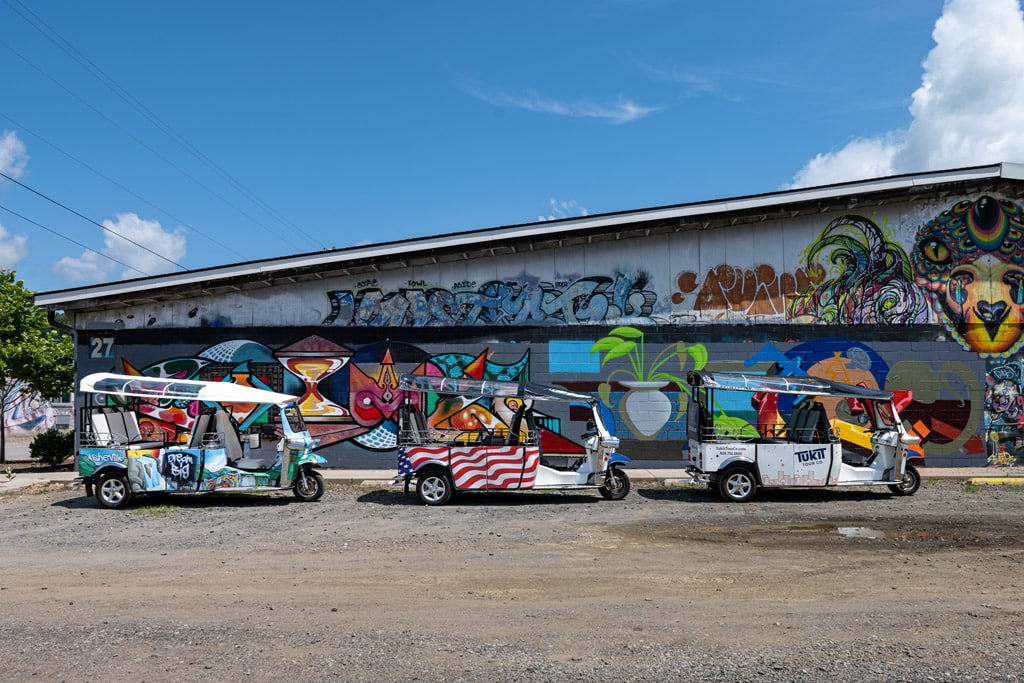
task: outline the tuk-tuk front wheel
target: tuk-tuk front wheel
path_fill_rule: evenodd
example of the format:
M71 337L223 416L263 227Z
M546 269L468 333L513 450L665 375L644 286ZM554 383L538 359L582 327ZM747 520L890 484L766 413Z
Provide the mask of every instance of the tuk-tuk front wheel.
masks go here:
M421 473L417 477L417 494L422 503L429 505L444 505L451 500L454 490L454 486L448 473L439 469L431 469Z
M921 482L920 476L915 466L907 465L905 469L904 477L900 483L889 486L890 491L897 495L908 496L912 495L919 489Z
M742 466L735 466L728 469L718 477L718 489L721 496L724 500L732 502L747 502L753 498L757 490L757 482L753 472L750 468Z
M628 475L616 466L606 480L599 488L600 493L606 500L620 500L626 497L630 490L631 485Z
M120 471L115 471L101 475L95 488L96 497L101 506L110 509L119 509L128 504L132 497L132 493L129 481L126 474Z
M322 475L315 470L307 469L302 472L300 472L294 483L293 490L294 495L300 500L304 502L312 502L320 499L325 491L325 483Z

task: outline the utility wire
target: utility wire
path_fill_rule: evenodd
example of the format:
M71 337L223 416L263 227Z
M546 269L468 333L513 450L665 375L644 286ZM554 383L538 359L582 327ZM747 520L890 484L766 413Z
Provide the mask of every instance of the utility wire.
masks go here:
M189 229L196 234L229 251L240 258L244 258L242 254L234 249L186 223L168 211L150 201L83 161L79 159L0 110L0 117L4 118L18 128L28 133L58 152L79 164L91 172L156 210L166 215L179 224Z
M189 269L157 252L156 252L133 240L69 207L0 171L0 176L31 192L43 199L67 211L113 235L118 237L143 250L167 262L184 271Z
M66 54L123 101L133 108L153 125L189 152L256 205L316 246L323 247L321 243L296 224L286 218L224 170L129 92L79 50L59 32L19 0L14 0L20 7L44 27L46 31L19 11L10 0L4 0L10 9Z
M57 231L27 217L1 204L0 209L5 211L25 221L78 246L86 250L116 263L130 270L133 270L147 276L152 274L143 271L136 267L127 264L115 258L96 250Z
M278 239L289 244L282 236L217 192L203 183L156 150L128 131L105 114L91 105L27 58L4 41L0 40L0 46L5 48L78 101L138 144L221 201Z

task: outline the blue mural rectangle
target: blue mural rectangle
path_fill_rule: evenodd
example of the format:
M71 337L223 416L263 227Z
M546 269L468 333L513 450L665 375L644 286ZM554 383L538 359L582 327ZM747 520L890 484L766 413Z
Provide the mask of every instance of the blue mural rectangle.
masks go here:
M600 354L591 354L592 341L566 341L553 340L548 344L549 373L596 373L600 371Z

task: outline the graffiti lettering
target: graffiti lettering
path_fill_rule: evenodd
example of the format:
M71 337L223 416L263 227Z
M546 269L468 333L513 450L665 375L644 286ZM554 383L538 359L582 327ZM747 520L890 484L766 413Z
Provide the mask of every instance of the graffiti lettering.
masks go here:
M165 454L165 468L164 475L171 480L180 483L189 483L194 477L195 465L196 457L190 453L180 452L169 452Z
M91 453L83 456L91 463L97 466L109 463L123 462L126 456L122 453L118 452L106 452L102 453Z
M331 312L323 319L323 324L376 327L389 326L459 326L545 324L573 324L650 316L657 296L647 288L646 274L625 275L620 273L614 278L600 276L581 278L562 288L544 282L490 281L472 291L451 291L444 289L407 288L387 293L378 288L330 291Z
M793 273L777 274L773 266L766 264L759 265L752 269L744 269L723 264L707 271L703 283L699 283L699 273L692 271L683 271L677 278L678 291L671 296L674 304L683 304L687 299L687 295L693 295L693 310L706 313L722 311L747 316L759 315L780 316L786 311L786 299L821 278L802 268Z

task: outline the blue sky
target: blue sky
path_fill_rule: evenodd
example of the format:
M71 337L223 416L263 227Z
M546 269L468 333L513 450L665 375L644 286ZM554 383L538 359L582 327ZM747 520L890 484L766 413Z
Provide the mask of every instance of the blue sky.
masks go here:
M1020 0L722 0L716 3L652 0L469 2L295 2L181 0L175 3L0 0L0 171L13 180L0 177L0 267L15 269L31 290L46 291L138 276L419 236L776 191L787 187L1001 161L1024 161L1024 49Z

